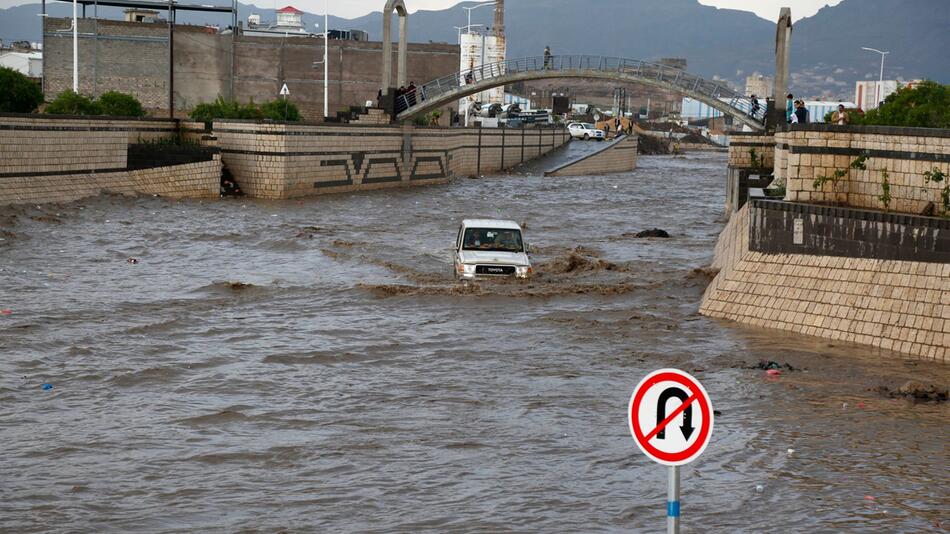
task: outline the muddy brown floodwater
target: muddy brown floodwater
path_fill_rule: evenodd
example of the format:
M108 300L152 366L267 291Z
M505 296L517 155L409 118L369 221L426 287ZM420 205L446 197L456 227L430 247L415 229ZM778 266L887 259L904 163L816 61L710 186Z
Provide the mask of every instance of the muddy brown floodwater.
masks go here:
M656 532L664 528L666 470L645 459L628 434L625 413L631 389L646 373L661 367L680 367L702 380L720 414L705 455L681 471L684 532L945 532L950 518L948 404L914 403L873 392L911 379L945 385L950 377L947 366L863 347L714 321L696 314L713 249L722 221L725 156L714 154L682 158L644 157L634 173L607 177L547 178L520 175L456 180L449 185L278 202L239 200L205 202L107 196L66 205L0 209L0 310L0 382L0 532L300 532ZM470 216L504 217L525 223L539 275L529 283L483 283L461 287L452 281L450 249L460 219ZM775 379L751 367L763 358L793 366ZM656 227L669 231L670 239L636 239L635 232Z

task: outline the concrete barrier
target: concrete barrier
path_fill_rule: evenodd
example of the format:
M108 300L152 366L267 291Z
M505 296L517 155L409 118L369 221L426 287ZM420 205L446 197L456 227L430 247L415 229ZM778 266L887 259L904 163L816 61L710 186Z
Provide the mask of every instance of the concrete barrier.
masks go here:
M545 173L545 176L576 176L599 175L634 171L637 161L638 135L628 135L615 139L598 151L562 165Z

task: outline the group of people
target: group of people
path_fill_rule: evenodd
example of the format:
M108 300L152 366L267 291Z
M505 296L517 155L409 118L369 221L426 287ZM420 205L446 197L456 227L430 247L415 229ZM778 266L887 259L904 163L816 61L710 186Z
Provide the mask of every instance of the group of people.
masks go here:
M787 97L786 111L787 121L790 124L807 124L809 121L809 112L803 100L795 100L793 94L788 94Z
M404 86L400 86L396 91L395 96L395 110L397 114L417 104L417 88L412 80L408 87ZM423 92L422 96L422 100L425 100Z

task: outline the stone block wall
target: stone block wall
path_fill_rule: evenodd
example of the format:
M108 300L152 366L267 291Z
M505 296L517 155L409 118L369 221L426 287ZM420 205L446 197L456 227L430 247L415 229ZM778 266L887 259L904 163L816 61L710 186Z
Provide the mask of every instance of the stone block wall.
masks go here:
M750 169L756 168L769 171L774 167L775 147L774 136L755 133L748 133L739 132L730 134L729 155L729 168ZM753 150L757 161L757 167L752 163Z
M247 121L215 121L213 132L222 151L224 164L247 194L253 197L277 199L365 189L427 184L443 182L453 177L497 171L551 150L567 141L568 135L564 129L492 129L420 128L409 126L329 126L293 123L258 123Z
M888 175L891 200L889 209L903 213L920 213L930 201L941 206L940 192L944 184L926 183L924 173L936 168L950 175L950 130L860 126L810 125L793 126L779 138L781 149L787 151L784 173L787 178L786 200L794 201L828 203L843 203L853 207L884 209L884 204L879 198L883 192L882 183L885 170ZM818 176L831 176L839 169L849 171L837 185L829 181L816 190L813 183ZM861 155L867 156L866 170L849 169L849 165Z
M148 119L120 119L105 117L74 117L6 114L0 116L0 204L35 203L69 201L104 192L156 194L177 197L217 197L220 184L221 163L219 155L209 153L206 160L196 163L130 171L128 163L128 145L143 140L172 135L179 130L177 121Z
M579 176L598 175L634 171L637 161L638 135L631 135L618 138L596 152L585 157L567 163L545 173L546 176Z
M323 116L323 68L313 69L313 62L323 57L323 40L304 37L278 38L214 33L202 26L177 24L174 33L174 97L176 110L189 110L199 103L213 101L217 96L231 97L242 102L263 102L277 98L282 85L286 82L291 92L288 98L308 120L321 120ZM92 96L115 90L133 94L152 112L161 113L168 108L169 36L167 23L134 23L115 20L80 18L79 25L80 92ZM329 52L329 107L331 115L349 106L360 106L376 100L379 84L382 42L331 40ZM44 85L47 101L72 86L72 49L71 18L44 18ZM407 77L419 84L456 72L459 67L459 46L441 43L409 43Z
M950 264L806 254L774 254L750 250L749 239L751 205L746 205L732 217L719 239L714 264L720 271L705 292L700 311L704 315L761 327L774 328L841 341L856 343L943 362L950 358Z

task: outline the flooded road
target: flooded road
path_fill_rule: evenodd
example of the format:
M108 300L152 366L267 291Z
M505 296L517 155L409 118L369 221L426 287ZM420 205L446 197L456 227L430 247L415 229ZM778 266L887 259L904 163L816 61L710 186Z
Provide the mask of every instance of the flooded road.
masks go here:
M631 389L646 373L661 367L680 367L702 380L718 412L715 433L703 457L682 469L683 529L689 532L940 532L950 521L948 404L912 403L868 391L878 385L898 386L908 379L947 384L948 367L872 349L710 320L696 314L713 248L722 224L724 154L643 158L634 173L607 177L549 178L514 176L456 180L449 185L278 202L235 200L209 202L103 197L61 206L0 209L0 310L0 384L0 532L279 532L657 532L665 525L666 470L643 457L629 436L625 413ZM523 221L539 275L529 283L485 283L460 287L452 279L450 250L459 221L475 215ZM795 367L776 378L750 368L763 358ZM656 227L669 231L670 239L636 239L633 233Z

